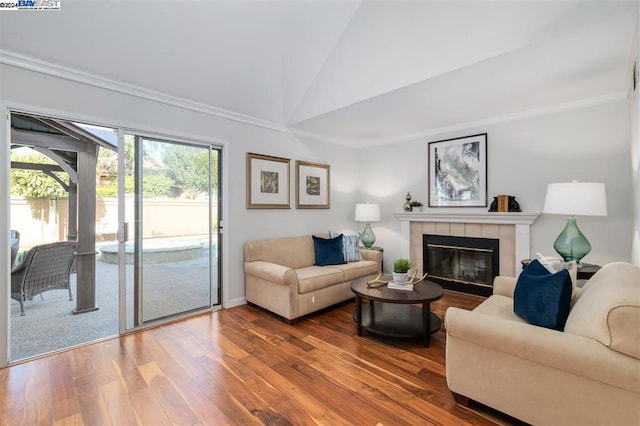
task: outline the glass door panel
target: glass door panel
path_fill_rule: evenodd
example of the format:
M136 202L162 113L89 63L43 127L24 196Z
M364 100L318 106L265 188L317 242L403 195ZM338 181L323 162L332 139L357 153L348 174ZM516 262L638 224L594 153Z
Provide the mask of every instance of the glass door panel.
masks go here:
M127 237L121 238L120 246L126 260L121 273L125 280L126 294L126 329L181 313L207 308L219 303L218 208L218 151L212 147L124 134L124 155L130 157L123 162L125 205L123 232Z

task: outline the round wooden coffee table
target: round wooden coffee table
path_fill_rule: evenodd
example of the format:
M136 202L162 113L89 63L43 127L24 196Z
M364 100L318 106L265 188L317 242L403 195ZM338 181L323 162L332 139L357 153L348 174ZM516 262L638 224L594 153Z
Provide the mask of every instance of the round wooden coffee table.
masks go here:
M354 293L356 298L356 308L354 314L354 320L357 326L357 335L362 337L364 329L372 333L391 337L408 338L420 336L424 338L424 346L429 347L430 335L439 330L441 325L441 319L430 311L430 303L443 297L443 289L440 285L426 280L414 285L412 291L390 289L385 285L377 287L368 287L367 282L363 280L351 282L351 289ZM369 310L362 310L362 299L369 301Z

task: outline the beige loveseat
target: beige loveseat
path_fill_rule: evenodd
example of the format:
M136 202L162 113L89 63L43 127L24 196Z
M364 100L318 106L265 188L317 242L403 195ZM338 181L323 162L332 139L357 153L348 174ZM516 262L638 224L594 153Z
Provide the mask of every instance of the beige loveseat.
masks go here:
M448 385L459 403L465 403L467 397L531 424L540 425L640 425L640 268L631 264L618 262L606 265L591 278L579 292L571 309L563 332L530 325L513 313L514 278L497 277L494 283L493 295L472 311L449 307L445 315L446 340L446 373Z
M248 302L259 306L290 320L297 318L354 297L350 289L350 283L355 280L371 280L381 271L382 259L382 251L359 249L364 260L339 265L315 266L315 253L312 235L305 236L259 240L245 243L244 249L245 255L244 262L246 297ZM317 234L324 237L327 235Z

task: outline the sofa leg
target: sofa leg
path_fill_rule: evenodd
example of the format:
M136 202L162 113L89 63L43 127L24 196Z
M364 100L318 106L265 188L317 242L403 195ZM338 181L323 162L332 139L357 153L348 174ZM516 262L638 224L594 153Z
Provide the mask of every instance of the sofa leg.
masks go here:
M469 398L463 395L453 392L452 391L453 397L454 399L457 404L460 405L467 407L469 404Z

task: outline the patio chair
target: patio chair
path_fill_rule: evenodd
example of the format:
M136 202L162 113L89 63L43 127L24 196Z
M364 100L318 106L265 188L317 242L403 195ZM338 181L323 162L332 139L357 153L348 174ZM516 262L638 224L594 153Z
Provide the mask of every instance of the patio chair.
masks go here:
M56 242L35 246L22 256L21 262L12 270L11 279L11 298L20 302L21 315L25 316L24 307L24 301L30 299L34 296L53 289L69 289L69 300L73 300L70 284L71 267L76 255L76 242Z
M19 248L20 238L20 234L19 232L15 230L11 230L10 232L11 250L11 266L9 267L13 268L17 255Z

